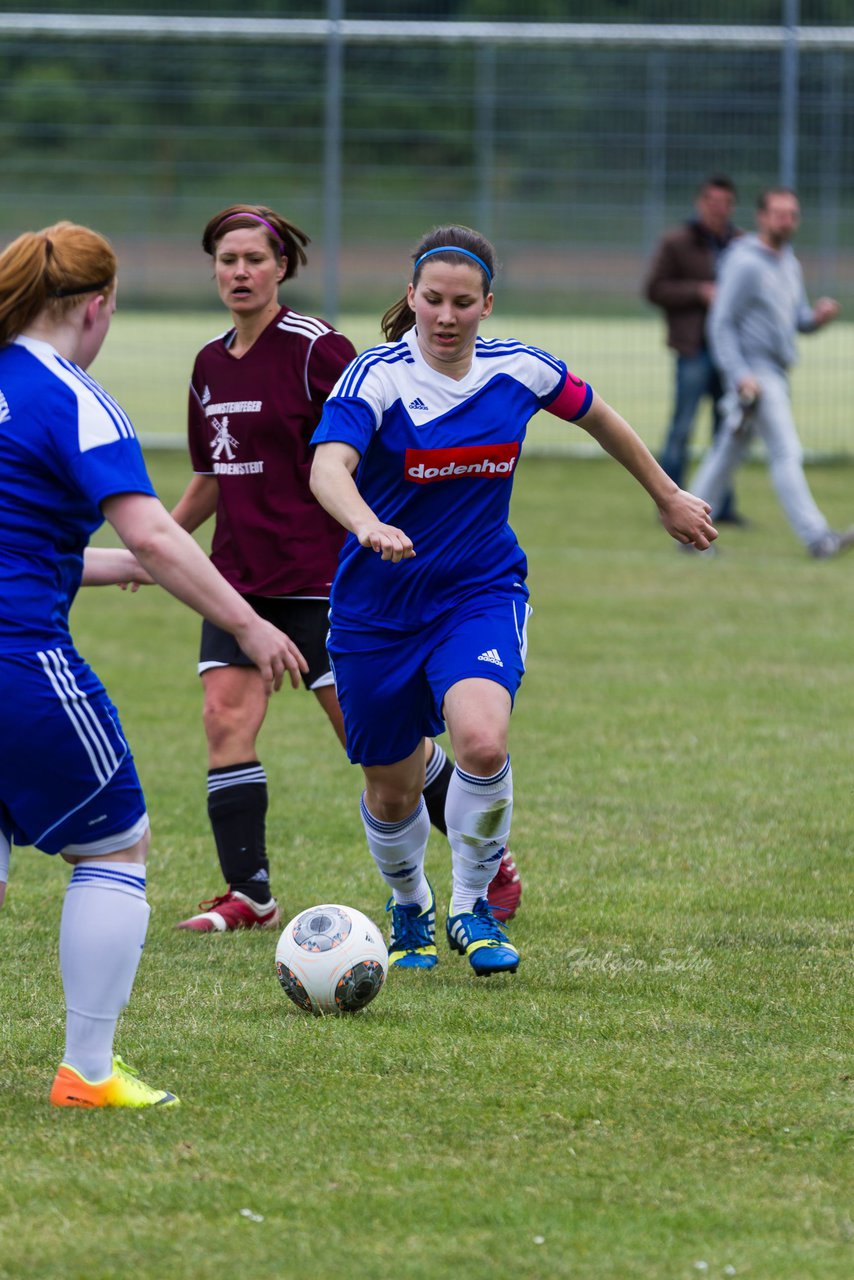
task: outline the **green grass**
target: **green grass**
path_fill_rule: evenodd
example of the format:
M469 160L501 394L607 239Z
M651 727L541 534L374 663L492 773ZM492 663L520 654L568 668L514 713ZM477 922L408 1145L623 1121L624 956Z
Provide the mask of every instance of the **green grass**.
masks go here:
M2 931L0 1074L4 1106L0 1185L0 1276L16 1280L318 1275L535 1280L677 1280L735 1275L760 1280L847 1280L854 1268L851 1199L851 768L854 709L849 622L854 606L854 561L809 562L787 530L760 468L739 475L740 504L756 525L725 536L714 560L686 558L667 543L643 494L610 462L528 460L517 478L513 521L531 560L530 664L511 727L516 799L514 841L526 889L512 935L524 958L517 976L479 981L443 947L435 974L393 974L376 1002L354 1018L313 1020L295 1010L276 983L273 934L197 937L174 931L174 923L219 886L205 815L205 763L195 662L197 620L160 591L85 590L73 610L77 641L117 699L147 793L155 833L150 868L151 928L132 1003L120 1024L119 1049L149 1080L177 1090L182 1108L162 1114L52 1112L45 1099L62 1045L62 992L54 953L66 871L33 851L15 851ZM320 900L345 900L383 922L384 892L366 853L357 808L360 783L309 695L277 694L264 731L261 755L272 783L269 832L275 888L287 915ZM822 468L810 473L819 501L837 525L852 517L852 471ZM165 501L174 501L187 475L183 457L155 452L150 465ZM428 860L441 909L450 890L447 849L433 836Z
M512 336L533 343L563 357L574 371L587 378L632 424L653 450L661 445L672 408L673 357L664 344L663 327L655 314L643 319L552 319L530 316L504 316L500 311L483 326L485 336ZM195 355L202 345L228 327L225 311L168 314L120 311L93 371L126 408L143 438L170 436L179 444L186 431L187 386ZM804 447L812 453L839 456L854 454L850 407L854 401L853 324L837 323L821 334L801 340L801 362L792 379L795 413ZM586 437L546 414L540 414L529 435L530 449L565 453L585 447ZM343 316L338 324L360 350L380 340L378 316ZM704 447L709 435L706 420L697 429L697 446ZM701 416L708 421L708 406Z

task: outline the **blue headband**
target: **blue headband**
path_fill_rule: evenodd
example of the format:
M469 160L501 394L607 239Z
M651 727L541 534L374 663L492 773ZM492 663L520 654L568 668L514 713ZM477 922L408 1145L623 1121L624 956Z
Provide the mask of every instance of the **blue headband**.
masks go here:
M434 248L424 252L415 262L414 267L415 271L426 258L442 253L455 253L460 254L474 261L484 272L490 285L492 280L492 273L486 263L474 253L464 248L449 245Z

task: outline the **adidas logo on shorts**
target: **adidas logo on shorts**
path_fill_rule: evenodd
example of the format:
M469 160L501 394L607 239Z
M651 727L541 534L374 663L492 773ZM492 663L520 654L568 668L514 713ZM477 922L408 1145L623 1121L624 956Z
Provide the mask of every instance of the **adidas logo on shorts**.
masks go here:
M477 660L480 661L491 663L500 667L503 667L503 663L496 649L490 649L480 654Z

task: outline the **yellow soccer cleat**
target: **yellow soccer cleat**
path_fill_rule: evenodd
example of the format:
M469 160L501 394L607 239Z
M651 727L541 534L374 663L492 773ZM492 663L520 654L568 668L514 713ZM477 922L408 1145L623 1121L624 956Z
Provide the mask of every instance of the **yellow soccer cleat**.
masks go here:
M51 1105L92 1108L101 1107L141 1108L155 1106L173 1107L179 1104L179 1099L170 1092L153 1088L139 1079L137 1073L118 1056L113 1057L113 1073L103 1081L93 1082L88 1081L72 1067L66 1064L60 1064L50 1094Z

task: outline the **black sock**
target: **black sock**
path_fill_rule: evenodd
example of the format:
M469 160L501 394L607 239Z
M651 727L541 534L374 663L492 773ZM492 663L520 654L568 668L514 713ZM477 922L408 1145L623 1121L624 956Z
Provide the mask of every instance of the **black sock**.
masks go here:
M454 769L454 764L447 756L442 747L434 742L434 750L427 768L427 778L423 794L424 799L432 825L443 835L447 834L445 819L445 803L449 785Z
M270 901L269 864L266 854L266 815L268 800L266 775L258 760L210 769L208 773L208 811L223 876L232 891L238 891L260 905Z

